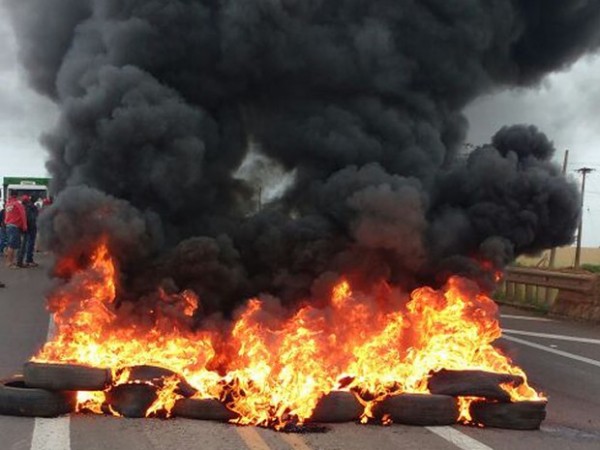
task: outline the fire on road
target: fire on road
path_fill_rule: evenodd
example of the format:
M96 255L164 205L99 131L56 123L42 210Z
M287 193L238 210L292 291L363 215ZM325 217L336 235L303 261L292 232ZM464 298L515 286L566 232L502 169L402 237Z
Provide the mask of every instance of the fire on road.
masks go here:
M158 395L148 401L146 416L171 416L178 400L183 399L176 374L182 375L196 391L188 396L199 399L212 398L220 400L237 416L233 421L242 425L260 425L282 430L310 419L321 398L339 388L352 392L363 407L362 422L422 423L396 415L385 399L400 394L450 394L459 397L460 414L454 421L477 424L479 419L470 417L472 401L545 401L544 397L529 386L525 373L491 345L501 335L494 302L465 280L451 279L443 292L428 288L418 289L408 297L388 285L382 285L376 295L354 294L348 282L341 280L334 289L329 302L320 307L305 306L290 315L259 299L250 299L233 323L224 325L218 332L205 331L218 327L209 325L193 331L191 319L201 306L197 297L189 292L171 295L160 292L161 302L153 303L151 312L143 301L124 307L116 302L116 279L113 261L105 246L101 245L87 267L79 268L65 286L52 294L49 303L56 326L56 334L32 360L36 362L80 364L112 370L113 379L107 392L80 393L78 410L100 413L107 410L114 415L127 415L111 401L113 391L125 389L133 383L152 383L132 376L129 367L156 366L174 370L172 383L159 376L161 385L154 383ZM493 381L491 374L483 376L453 374L449 371L484 371L502 374L504 378ZM415 402L398 408L419 408ZM431 421L422 424L438 425L430 411ZM63 390L79 389L66 385ZM338 421L334 416L324 418ZM34 387L47 387L30 383Z
M553 353L542 351L533 347L510 343L502 347L526 369L533 383L549 396L548 417L541 431L524 433L512 431L463 427L420 428L397 425L386 427L349 424L332 425L330 431L324 434L294 435L281 434L262 429L241 428L213 423L176 419L172 421L150 420L141 422L100 417L80 416L58 419L31 419L0 418L0 433L6 438L7 448L12 448L18 442L26 442L34 450L122 448L156 449L171 446L184 449L205 442L206 448L273 449L357 449L372 448L391 449L407 447L440 449L463 448L473 449L482 448L502 449L508 441L514 449L538 448L543 441L544 448L553 449L569 448L588 449L596 448L600 439L597 432L600 424L593 421L600 408L593 393L598 389L597 367ZM22 301L21 306L35 321L23 321L21 328L1 327L2 342L23 342L23 344L2 348L4 376L20 371L19 363L28 358L32 348L46 340L46 335L35 335L39 329L44 329L48 319L37 313L43 306L41 293L46 282L42 272L30 272L27 279L20 278L21 274L2 271ZM534 333L544 330L546 334L567 335L583 338L581 343L569 341L567 347L560 346L560 341L532 337L526 341L546 348L600 361L599 346L584 341L594 338L594 328L557 321L550 322L511 309L501 320L504 328ZM0 303L3 318L10 319L15 312L9 301ZM36 342L25 343L24 336ZM567 378L574 382L565 384Z

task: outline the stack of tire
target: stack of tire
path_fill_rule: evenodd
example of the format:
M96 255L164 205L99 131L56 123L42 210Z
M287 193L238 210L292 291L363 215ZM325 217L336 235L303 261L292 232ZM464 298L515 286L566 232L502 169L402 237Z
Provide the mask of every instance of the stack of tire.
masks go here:
M128 368L128 379L114 383L111 370L66 364L30 363L25 364L23 375L0 383L0 414L35 417L54 417L74 412L77 405L77 391L105 391L106 403L101 407L106 414L115 412L124 417L133 418L146 417L147 412L158 397L158 392L163 386L167 378L176 377L178 399L170 413L174 416L200 420L229 421L236 418L236 414L216 399L202 399L194 398L196 391L183 377L167 369L150 366L136 366ZM376 404L372 412L378 421L391 421L398 424L426 426L439 426L456 424L459 417L458 397L475 397L479 399L470 404L470 412L474 423L492 427L527 430L538 429L545 416L546 401L512 402L502 386L507 383L519 386L524 381L517 376L477 371L453 371L444 370L431 374L428 383L429 394L403 394L389 397ZM334 391L321 398L310 420L314 423L330 423L359 421L365 408L353 393L346 391Z
M55 417L71 413L75 410L77 402L77 390L103 390L110 385L111 377L110 370L69 365L26 363L22 374L0 382L0 414L5 415L36 417Z
M522 377L509 374L504 374L472 370L458 371L442 370L431 374L428 383L428 389L433 394L449 395L455 397L474 397L478 399L471 403L469 411L474 424L498 428L521 430L532 430L539 429L542 421L546 418L546 400L512 402L510 396L502 387L503 385L520 386L524 381Z
M68 364L29 363L24 365L23 376L15 377L0 384L0 414L35 417L54 417L75 412L77 391L105 391L106 404L102 408L105 413L116 412L123 417L134 418L145 417L148 409L154 402L165 378L177 375L171 371L163 368L148 366L137 366L129 368L128 379L115 385L111 370ZM455 423L458 416L457 404L454 398L444 395L402 395L388 399L378 406L377 414L390 416L396 423L419 425L445 425ZM192 398L196 392L182 377L178 386L179 399L172 411L173 416L200 420L227 421L237 418L236 414L227 408L219 400ZM346 391L333 391L320 400L309 422L316 423L333 423L359 421L364 409L353 393Z
M180 398L176 403L172 413L176 416L197 419L226 421L235 418L235 414L215 399L192 399L196 391L184 378L172 371L160 367L148 366L135 366L123 369L128 371L128 378L115 385L111 369L99 368L70 364L55 364L30 362L24 365L23 374L0 382L0 415L35 417L56 417L74 412L77 406L77 391L101 391L105 393L106 402L101 409L108 414L115 412L124 417L133 418L145 417L148 410L155 401L167 378L175 376L179 378L176 392Z
M528 401L512 402L509 394L503 389L502 385L520 386L524 380L519 376L472 370L456 371L442 370L430 374L428 385L429 394L404 394L389 396L374 406L372 413L377 422L390 421L397 424L425 426L444 426L456 424L459 418L459 397L477 398L470 405L472 424L499 428L523 430L537 430L545 418L547 401ZM333 392L321 399L311 419L318 422L340 422L357 420L362 414L364 409L351 392Z

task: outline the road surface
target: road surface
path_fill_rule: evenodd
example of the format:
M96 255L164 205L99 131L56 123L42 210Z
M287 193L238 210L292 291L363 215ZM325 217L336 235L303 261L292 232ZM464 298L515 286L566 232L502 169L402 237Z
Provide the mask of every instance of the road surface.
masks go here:
M387 427L347 424L335 425L325 434L287 435L269 430L179 419L166 421L156 420L133 420L94 416L75 416L49 420L11 417L0 417L0 450L146 450L163 449L184 450L188 449L257 450L393 450L402 449L529 450L600 449L600 327L567 321L551 320L512 308L502 308L501 322L506 336L499 343L527 372L532 384L549 396L548 415L540 431L523 432L494 429L481 429L461 426L428 428L395 425ZM12 270L0 267L0 280L8 284L7 288L0 290L0 378L21 372L21 365L46 341L49 319L44 307L44 293L52 283L45 275L50 263L47 257L41 259L42 267L34 269Z

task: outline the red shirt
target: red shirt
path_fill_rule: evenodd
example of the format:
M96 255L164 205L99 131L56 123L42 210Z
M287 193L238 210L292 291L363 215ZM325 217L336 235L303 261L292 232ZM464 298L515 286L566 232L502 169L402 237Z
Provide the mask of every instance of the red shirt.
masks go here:
M23 205L16 199L9 199L6 205L5 216L5 222L7 226L12 225L16 226L23 231L27 231L27 222L25 209Z

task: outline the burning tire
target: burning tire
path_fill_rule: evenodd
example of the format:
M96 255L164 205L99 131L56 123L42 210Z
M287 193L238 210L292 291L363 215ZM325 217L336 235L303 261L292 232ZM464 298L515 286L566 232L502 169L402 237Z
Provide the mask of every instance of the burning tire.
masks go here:
M457 422L459 415L457 400L451 396L441 395L419 394L403 394L387 398L379 404L375 406L374 411L375 417L380 419L387 415L394 423L410 425L431 426L441 426L454 424Z
M351 392L341 391L333 391L320 399L310 419L310 422L329 423L336 423L357 421L362 415L364 408Z
M110 369L96 368L85 366L69 364L57 364L29 362L24 365L24 378L25 384L29 387L39 388L54 391L100 391L104 390L111 384L112 378Z
M173 415L179 417L199 420L218 421L225 422L237 418L237 414L227 408L220 402L214 399L180 399L175 404L173 411Z
M146 417L146 413L158 397L156 387L152 385L143 383L126 383L111 388L106 394L106 401L107 405L123 417L132 418L142 418Z
M21 377L0 381L0 414L4 415L34 417L55 417L71 413L75 410L76 402L76 392L54 392L41 389L27 387Z
M510 394L505 391L500 385L507 383L516 386L521 385L524 381L522 377L509 374L496 373L473 370L456 371L443 369L430 375L428 382L428 389L433 394L437 394L455 396L478 397L505 402L510 402Z
M498 403L482 401L478 401L471 404L470 411L472 418L474 422L489 427L520 430L534 430L539 429L541 423L546 417L546 401L526 401L511 403Z
M166 379L169 378L176 377L179 381L176 392L184 397L188 398L194 396L198 391L190 385L184 377L171 370L164 368L155 366L143 365L138 366L133 366L119 370L115 378L119 378L120 373L123 371L129 371L127 379L128 382L136 382L149 383L159 388L162 388Z

